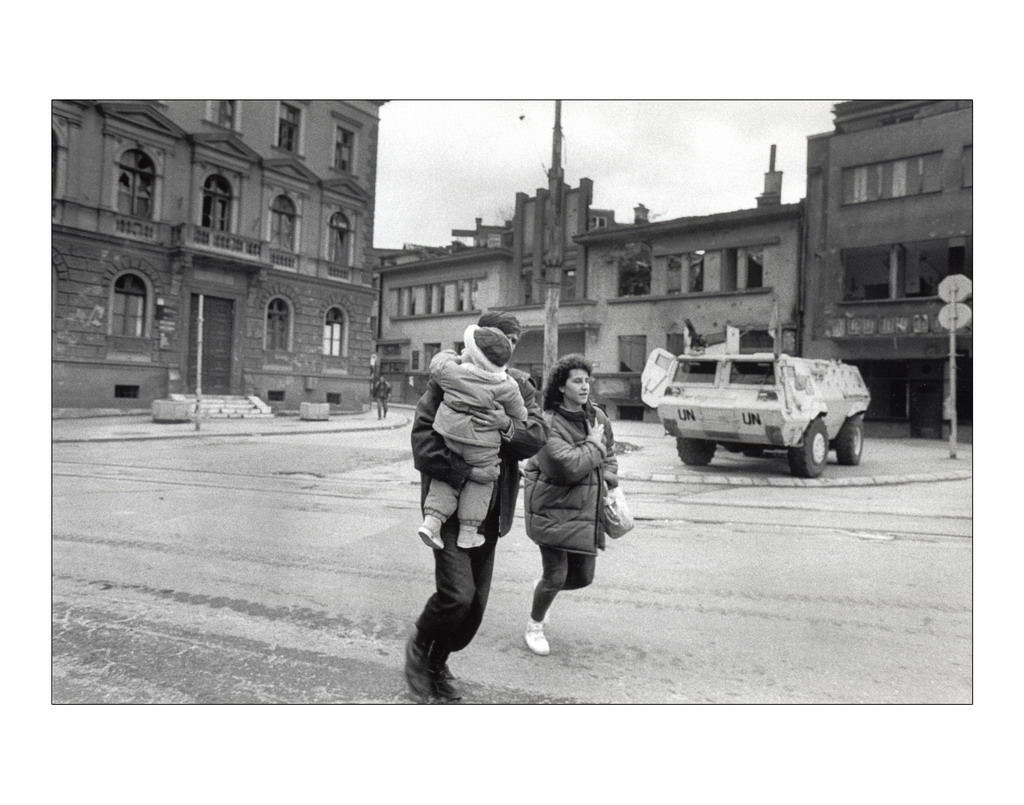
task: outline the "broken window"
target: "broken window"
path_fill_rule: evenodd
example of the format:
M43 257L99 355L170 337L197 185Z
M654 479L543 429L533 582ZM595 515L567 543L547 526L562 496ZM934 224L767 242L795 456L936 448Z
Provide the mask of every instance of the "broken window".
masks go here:
M642 372L646 361L646 335L619 336L619 372Z
M688 255L689 260L688 271L687 291L690 293L696 293L703 292L704 288L704 264L705 250L699 250Z
M763 249L757 249L749 248L745 249L746 255L746 288L759 288L763 287L764 275L763 262L764 264L764 253Z
M682 291L682 258L678 255L667 257L666 266L666 294L680 294Z
M950 274L972 275L973 237L959 238L909 242L846 250L842 254L844 273L844 300L851 301L878 299L928 297L937 296L939 283Z
M118 193L118 211L123 214L145 219L152 218L155 181L155 166L152 160L140 150L127 150L119 162Z
M739 250L735 248L729 248L722 251L721 290L726 291L732 291L738 289L738 278Z
M844 300L851 301L889 298L890 254L891 250L889 245L848 249L842 251L842 259L844 271Z
M613 255L612 260L618 267L619 277L619 296L640 296L651 295L651 247L645 243L626 243L622 249Z

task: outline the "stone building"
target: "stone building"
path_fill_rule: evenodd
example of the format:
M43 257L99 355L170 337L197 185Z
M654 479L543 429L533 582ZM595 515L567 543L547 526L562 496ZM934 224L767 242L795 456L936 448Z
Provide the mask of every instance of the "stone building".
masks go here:
M376 296L367 254L372 245L380 101L195 100L191 101L54 101L52 105L52 402L55 407L144 407L171 394L191 394L255 395L276 408L298 409L300 402L327 402L339 409L355 410L367 401Z
M834 106L834 131L808 138L807 231L803 351L806 356L839 358L858 366L872 392L868 420L892 423L898 433L935 437L942 436L943 402L949 395L948 333L937 320L944 303L936 296L939 283L951 273L973 278L973 104L969 101L850 101ZM969 325L957 332L957 407L960 420L972 419L973 328Z

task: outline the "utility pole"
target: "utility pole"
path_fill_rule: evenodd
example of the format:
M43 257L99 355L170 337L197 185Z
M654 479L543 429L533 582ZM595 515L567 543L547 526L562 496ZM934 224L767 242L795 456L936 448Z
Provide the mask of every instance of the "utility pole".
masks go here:
M562 266L564 259L564 240L565 234L563 202L563 183L562 160L561 101L556 99L552 149L552 163L548 172L549 194L553 207L548 231L547 252L544 259L546 292L543 367L545 382L551 368L558 361L558 311L560 299Z

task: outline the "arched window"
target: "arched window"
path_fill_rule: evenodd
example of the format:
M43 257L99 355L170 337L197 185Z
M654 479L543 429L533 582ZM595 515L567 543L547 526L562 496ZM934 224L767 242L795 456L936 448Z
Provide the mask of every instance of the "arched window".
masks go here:
M296 211L294 203L285 195L279 195L274 200L271 207L271 244L276 248L292 251L294 250Z
M141 150L129 150L122 156L119 166L118 191L118 211L123 214L141 218L151 218L153 214L153 203L155 183L155 167L153 161Z
M202 226L216 231L227 232L230 228L232 194L230 183L221 175L211 175L204 184L202 207Z
M267 350L288 350L289 323L289 309L285 300L281 298L274 298L267 306L265 348Z
M141 278L133 274L124 274L117 279L114 286L114 291L112 315L112 334L116 336L123 336L142 337L144 333L147 287Z
M327 311L325 318L323 344L323 354L327 356L343 356L347 354L347 333L345 323L345 316L341 308L333 307Z
M350 263L349 251L351 230L348 218L343 214L339 212L332 215L330 222L329 260L337 264L346 265Z

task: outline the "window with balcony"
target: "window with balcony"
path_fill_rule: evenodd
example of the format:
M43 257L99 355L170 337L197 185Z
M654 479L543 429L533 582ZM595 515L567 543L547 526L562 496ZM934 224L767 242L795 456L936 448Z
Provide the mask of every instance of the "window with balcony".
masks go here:
M618 337L619 367L619 372L642 372L647 359L646 340L646 335L626 335Z
M281 298L275 298L267 305L265 339L265 351L285 351L289 350L290 314L287 302Z
M941 152L932 153L872 164L846 168L842 171L843 193L843 204L850 204L897 198L941 191Z
M202 206L201 226L217 231L226 232L230 231L232 195L230 184L224 177L216 174L208 177L204 184Z
M339 307L331 307L325 315L323 339L323 355L340 357L347 354L347 324L344 312Z
M138 276L133 274L123 274L114 282L111 322L111 335L118 336L141 337L145 334L145 322L147 295L146 283Z
M951 238L888 244L843 250L842 257L844 276L844 301L853 301L929 297L937 295L939 283L948 275L961 274L973 277L973 237Z
M348 218L343 214L339 212L332 215L329 224L330 235L329 254L329 260L336 264L349 265L351 261L349 250L351 239L350 235L351 229Z
M353 156L354 140L355 136L353 132L340 126L336 127L334 154L334 162L333 167L337 170L343 171L349 173L353 173Z
M281 102L280 107L278 126L278 136L277 147L295 153L299 152L299 142L301 118L301 110L297 107Z
M286 195L279 195L274 200L271 207L271 245L276 248L288 251L294 251L295 244L296 210L294 203Z
M117 204L118 212L134 217L148 219L152 218L156 175L153 160L141 150L131 149L124 153L118 164L118 193Z

